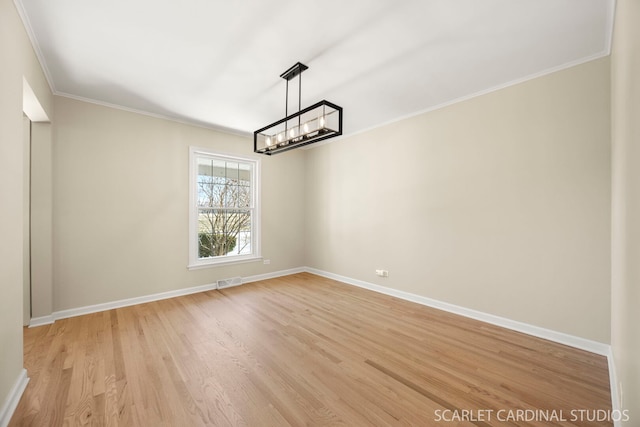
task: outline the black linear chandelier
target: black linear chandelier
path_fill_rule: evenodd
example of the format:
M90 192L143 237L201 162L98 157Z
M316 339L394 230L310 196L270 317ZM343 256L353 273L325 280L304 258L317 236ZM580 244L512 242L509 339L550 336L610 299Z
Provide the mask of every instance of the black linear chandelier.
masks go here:
M342 135L342 108L326 100L321 101L304 109L300 109L301 105L301 75L308 67L299 62L279 76L286 80L285 118L277 121L254 132L254 152L267 155L275 154L323 140L337 136ZM289 81L296 77L297 75L299 80L298 112L288 115Z

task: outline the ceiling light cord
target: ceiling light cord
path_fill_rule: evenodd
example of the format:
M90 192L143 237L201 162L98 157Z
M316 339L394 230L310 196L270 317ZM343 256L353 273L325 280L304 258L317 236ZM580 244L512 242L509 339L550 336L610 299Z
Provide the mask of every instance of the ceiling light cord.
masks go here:
M302 74L301 72L298 76L299 82L299 93L298 100L299 102L298 107L298 112L302 111L301 110L301 82ZM298 116L298 127L300 127L301 122L301 118L302 117Z

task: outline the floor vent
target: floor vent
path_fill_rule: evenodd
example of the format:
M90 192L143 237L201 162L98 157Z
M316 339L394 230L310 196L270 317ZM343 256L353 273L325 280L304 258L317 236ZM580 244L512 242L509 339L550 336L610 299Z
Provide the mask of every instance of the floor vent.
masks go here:
M238 276L239 277L235 277L227 279L218 280L217 283L217 289L221 289L234 286L241 285L242 283L242 278Z

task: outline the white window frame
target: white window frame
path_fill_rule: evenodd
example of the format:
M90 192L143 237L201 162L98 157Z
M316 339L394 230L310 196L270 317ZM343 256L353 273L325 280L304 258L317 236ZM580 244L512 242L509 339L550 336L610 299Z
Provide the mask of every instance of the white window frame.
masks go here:
M220 153L211 149L195 147L189 147L189 258L188 269L197 269L232 264L257 261L262 259L260 240L261 233L260 226L261 219L260 206L260 159ZM198 239L199 225L198 219L199 211L197 204L198 196L197 172L198 174L197 161L199 157L206 157L219 160L247 163L252 167L252 184L251 231L251 254L241 255L231 255L199 259L199 243Z

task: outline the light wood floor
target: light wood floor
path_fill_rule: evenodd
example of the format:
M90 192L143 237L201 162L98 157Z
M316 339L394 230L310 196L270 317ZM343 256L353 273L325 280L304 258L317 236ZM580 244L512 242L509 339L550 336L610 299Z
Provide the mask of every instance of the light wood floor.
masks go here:
M25 364L31 380L9 425L14 426L106 425L111 426L293 426L314 425L372 426L574 425L568 422L496 422L499 410L505 417L516 410L539 410L568 419L571 409L611 410L607 363L604 357L305 273L256 283L61 320L51 325L24 330ZM463 410L473 411L474 422L446 422L442 419L464 414Z

